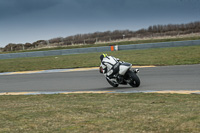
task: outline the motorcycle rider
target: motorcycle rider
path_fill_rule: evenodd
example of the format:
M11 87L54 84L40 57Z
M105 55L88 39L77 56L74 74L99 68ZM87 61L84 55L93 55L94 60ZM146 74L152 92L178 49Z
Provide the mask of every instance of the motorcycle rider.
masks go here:
M119 62L121 62L119 59L112 56L108 56L107 54L102 54L100 57L101 62L100 69L100 73L101 73L105 74L108 79L111 80L115 80L113 79L112 79L114 75L114 74L118 73L119 69ZM123 82L123 80L121 76L119 75L118 74L118 78L120 82Z

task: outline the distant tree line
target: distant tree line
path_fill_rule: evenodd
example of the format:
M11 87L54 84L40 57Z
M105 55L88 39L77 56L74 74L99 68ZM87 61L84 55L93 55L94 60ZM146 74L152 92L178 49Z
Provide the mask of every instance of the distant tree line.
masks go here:
M193 22L185 24L176 24L160 25L156 25L150 26L146 29L141 29L137 31L123 30L119 30L102 32L98 32L86 34L79 34L62 38L64 37L59 37L48 40L39 40L33 43L17 44L10 43L3 48L0 49L2 51L16 51L21 50L32 49L40 47L53 46L60 46L82 44L93 44L103 42L115 41L118 40L132 38L156 37L161 36L172 36L188 34L193 33L199 33L200 31L200 21L196 21L198 22Z

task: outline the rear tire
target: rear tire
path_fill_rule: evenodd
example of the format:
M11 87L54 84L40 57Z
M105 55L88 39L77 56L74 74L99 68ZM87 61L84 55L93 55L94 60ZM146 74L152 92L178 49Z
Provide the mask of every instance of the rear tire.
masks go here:
M120 84L116 84L112 82L106 78L106 79L110 85L114 87L118 87L119 85Z
M128 73L130 80L130 81L129 85L133 87L139 87L140 85L140 80L138 76L136 75L137 74L131 71L129 71Z

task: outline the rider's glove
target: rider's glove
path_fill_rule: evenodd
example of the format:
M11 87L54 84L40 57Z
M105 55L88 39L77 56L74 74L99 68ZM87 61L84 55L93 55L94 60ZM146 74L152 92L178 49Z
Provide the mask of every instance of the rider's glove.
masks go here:
M99 67L99 72L102 73L103 73L103 68L101 67Z

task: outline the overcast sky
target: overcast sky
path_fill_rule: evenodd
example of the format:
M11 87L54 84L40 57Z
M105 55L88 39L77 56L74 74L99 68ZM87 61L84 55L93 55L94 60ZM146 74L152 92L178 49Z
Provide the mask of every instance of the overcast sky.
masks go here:
M87 33L92 33L97 31L101 32L111 30L109 31L118 30L126 30L126 29L134 31L143 28L147 28L151 25L164 24L179 24L197 21L200 21L200 0L0 0L0 47L3 47L9 43L24 43L28 42L32 43L38 40L46 40L58 37L66 37L71 35Z

